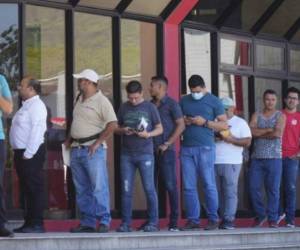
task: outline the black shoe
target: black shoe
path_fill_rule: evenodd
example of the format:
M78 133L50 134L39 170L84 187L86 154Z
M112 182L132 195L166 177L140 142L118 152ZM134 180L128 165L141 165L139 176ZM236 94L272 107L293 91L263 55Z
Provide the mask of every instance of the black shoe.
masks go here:
M10 231L4 227L0 227L0 237L13 237L14 236L13 232Z
M132 232L132 228L128 225L124 223L122 223L116 231L119 232Z
M181 228L182 231L196 230L201 228L200 227L199 224L195 223L191 221L187 221L187 222L184 227Z
M221 224L219 225L219 229L231 230L236 228L235 227L233 221L231 221L223 220Z
M75 228L73 228L69 231L72 233L94 233L96 232L95 228L87 226L80 225Z
M101 233L107 233L109 230L109 226L104 224L100 223L98 228L98 232Z
M150 223L147 221L145 221L141 226L136 229L138 231L144 231L144 227Z
M218 229L219 223L217 221L213 221L209 220L207 226L203 229L206 230L213 230Z
M21 233L45 233L45 230L43 226L41 225L31 225L33 226L28 226L24 227L21 231Z

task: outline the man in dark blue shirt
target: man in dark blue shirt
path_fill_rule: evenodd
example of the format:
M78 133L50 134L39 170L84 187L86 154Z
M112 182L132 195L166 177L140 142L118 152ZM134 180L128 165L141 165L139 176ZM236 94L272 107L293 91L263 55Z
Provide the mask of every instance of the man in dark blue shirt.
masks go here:
M188 82L191 94L185 96L181 99L180 104L183 112L186 128L183 134L183 139L181 147L181 162L185 204L186 216L188 220L183 230L190 230L199 228L200 208L200 204L198 196L197 186L198 176L202 182L204 190L207 214L209 222L205 230L212 230L218 228L218 195L216 185L214 169L215 154L214 131L224 130L228 128L226 121L227 121L223 105L218 98L207 91L204 81L200 75L192 75Z
M154 137L155 157L155 180L158 181L158 175L160 176L165 188L168 192L171 212L170 216L169 229L171 231L178 231L177 225L178 215L178 195L176 171L176 155L174 143L184 130L185 126L181 109L178 103L167 95L168 80L164 77L154 76L151 80L149 91L152 97L152 101L158 109L163 127L163 134L156 137Z
M117 230L119 232L130 232L131 230L132 196L135 173L138 168L141 177L143 186L146 194L149 218L148 224L143 227L144 232L149 232L158 231L158 207L157 196L154 183L154 170L153 137L160 135L163 131L158 111L154 104L148 101L145 101L143 97L142 86L138 81L130 81L126 87L128 101L122 104L117 116L119 127L114 131L118 134L122 135L121 172L122 200L122 223Z

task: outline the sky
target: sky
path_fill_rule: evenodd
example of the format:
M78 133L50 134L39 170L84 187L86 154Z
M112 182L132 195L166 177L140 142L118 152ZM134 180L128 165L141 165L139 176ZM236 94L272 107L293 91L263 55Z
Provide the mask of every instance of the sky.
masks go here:
M13 24L17 25L18 23L18 5L16 4L0 4L0 33L1 33Z

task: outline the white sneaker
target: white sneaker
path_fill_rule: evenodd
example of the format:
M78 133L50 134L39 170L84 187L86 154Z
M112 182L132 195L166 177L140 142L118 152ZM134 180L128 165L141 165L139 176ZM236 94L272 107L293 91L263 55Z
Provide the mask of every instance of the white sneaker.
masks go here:
M286 215L285 213L284 213L280 215L277 221L278 226L279 225L281 221L285 219Z
M286 227L291 228L295 228L295 225L292 223L288 223L287 222Z

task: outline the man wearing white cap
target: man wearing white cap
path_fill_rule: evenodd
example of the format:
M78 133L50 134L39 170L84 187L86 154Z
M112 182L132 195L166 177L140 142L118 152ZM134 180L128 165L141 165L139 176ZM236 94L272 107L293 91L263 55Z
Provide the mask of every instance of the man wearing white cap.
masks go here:
M90 69L86 69L79 74L73 74L74 78L78 79L78 88L81 93L75 104L73 112L73 119L71 127L70 138L65 142L66 146L71 146L71 169L76 192L76 200L81 213L80 225L70 231L74 233L91 232L96 232L96 223L99 219L99 225L98 232L102 233L108 232L111 219L110 212L109 190L108 177L106 165L106 145L105 140L112 135L117 123L116 115L110 102L97 87L97 83L100 78L96 72Z
M251 145L251 131L246 121L239 117L234 115L234 103L232 99L227 97L221 99L222 104L223 104L228 121L229 129L225 131L221 131L217 136L215 169L217 181L219 181L219 188L220 210L222 221L219 227L221 229L234 229L234 221L237 207L238 199L237 193L239 176L242 165L242 158L243 148Z

